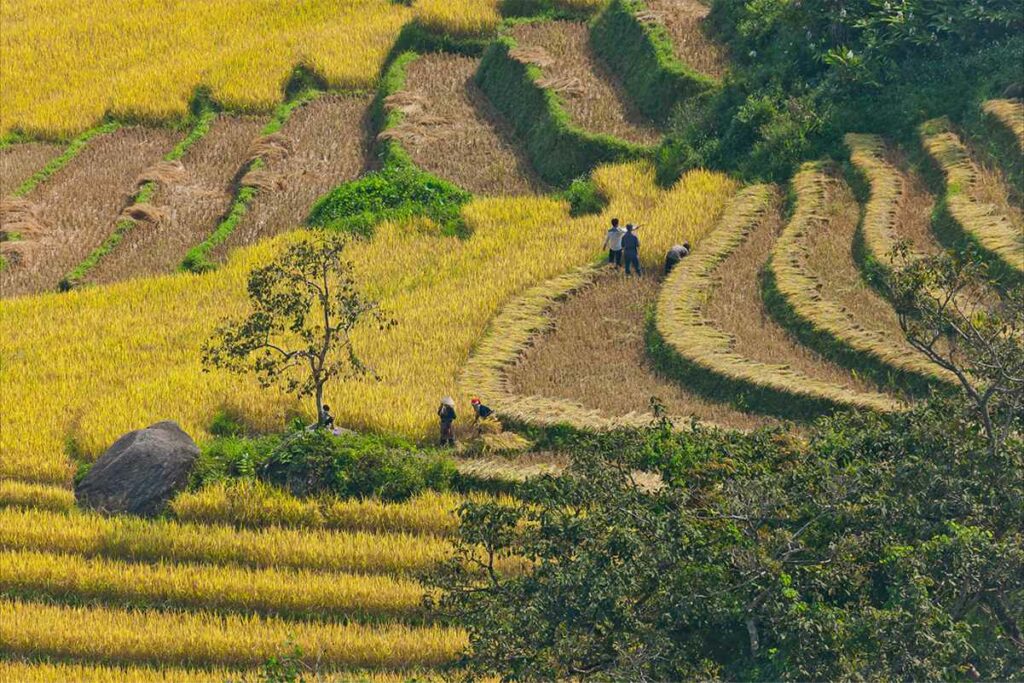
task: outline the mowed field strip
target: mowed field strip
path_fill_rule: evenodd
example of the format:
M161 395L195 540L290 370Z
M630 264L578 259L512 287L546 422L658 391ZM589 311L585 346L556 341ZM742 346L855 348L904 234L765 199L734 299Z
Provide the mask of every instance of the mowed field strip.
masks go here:
M59 145L45 142L23 142L9 145L0 150L0 199L5 199L12 193L26 180L39 170L45 167L47 163L61 154L63 148ZM1 220L4 212L0 212Z
M338 185L357 177L366 167L367 143L366 116L370 101L367 96L329 94L321 96L301 106L291 114L275 139L277 151L266 156L266 168L258 171L258 177L243 178L243 182L258 187L258 192L234 229L212 253L214 259L222 262L230 251L239 246L250 245L302 225L316 199Z
M167 129L129 126L95 137L68 164L24 197L25 211L37 225L22 236L25 248L18 261L0 271L0 289L5 297L54 290L62 277L101 244L114 229L122 210L128 206L144 171L160 161L174 146L181 135Z
M266 121L266 117L221 115L215 119L207 133L187 151L180 163L158 171L159 188L150 203L153 208L153 217L130 231L121 243L109 254L102 258L85 280L92 284L101 284L130 278L169 272L178 268L187 250L207 237L230 206L235 189L236 178L252 155L253 144Z
M399 124L385 131L382 136L397 140L419 167L477 194L487 196L539 193L546 189L530 165L529 160L513 139L512 132L472 80L480 60L457 55L429 54L417 58L405 67L405 88L386 99L387 108L401 113L404 117Z
M658 398L681 428L692 417L717 426L746 430L764 425L767 420L732 409L728 404L709 401L687 391L684 384L656 373L645 351L646 312L655 300L661 283L656 270L650 269L642 278L627 277L621 272L611 271L602 273L582 289L555 303L544 313L550 320L549 328L533 339L515 365L507 371L509 388L515 394L553 399L567 399L610 418L632 417L641 424L653 421L649 403L652 397ZM574 426L586 427L586 419Z
M547 197L477 199L462 208L470 237L445 237L423 221L380 225L372 239L352 243L349 254L357 278L398 322L387 334L359 333L355 347L380 374L381 382L345 382L330 387L327 396L340 424L356 428L381 430L419 439L432 438L437 428L432 408L439 395L455 394L468 414L468 395L457 391L458 374L494 315L510 297L597 257L609 217L645 217L644 257L648 267L656 267L668 247L680 238L680 225L701 234L710 228L736 185L722 175L700 171L688 172L668 191L657 188L650 165L634 163L600 168L594 178L611 203L603 214L570 218L568 203ZM203 439L214 413L225 407L241 412L256 429L278 430L293 411L307 409L277 392L260 389L255 380L220 372L202 373L200 347L220 318L246 307L245 280L250 267L266 261L291 238L285 236L237 252L224 267L204 275L181 274L139 279L98 288L0 301L1 380L8 389L0 398L5 427L0 433L0 476L44 483L67 483L73 468L63 448L70 437L87 459L103 452L119 435L172 414L193 437ZM151 334L158 320L160 335Z
M664 26L671 40L675 55L685 64L698 72L717 79L722 78L727 70L727 55L724 47L709 39L704 32L704 22L710 10L710 6L698 0L643 0L648 9L640 13L637 17L647 21L654 21Z
M659 296L656 327L664 340L688 364L698 371L693 383L715 396L753 394L757 409L792 416L812 414L821 409L852 406L891 410L899 404L891 397L880 394L877 387L830 362L798 341L769 314L762 299L761 275L782 225L778 194L772 187L763 185L746 188L734 198L716 229L668 276Z
M565 21L523 23L512 27L510 34L518 46L515 58L539 66L543 77L538 84L558 94L573 123L586 131L611 135L630 142L642 144L654 144L660 139L660 133L654 126L647 122L631 103L615 77L597 58L591 51L586 24Z

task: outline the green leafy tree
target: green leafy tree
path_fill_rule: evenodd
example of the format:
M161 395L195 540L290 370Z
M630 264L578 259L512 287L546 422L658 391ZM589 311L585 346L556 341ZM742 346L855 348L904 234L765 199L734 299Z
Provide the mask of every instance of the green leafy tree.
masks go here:
M324 386L333 379L377 378L372 368L363 362L353 346L352 335L360 326L372 326L382 333L394 324L380 309L377 303L360 292L343 255L350 238L338 233L318 232L289 246L273 262L253 270L249 275L247 287L251 310L244 318L229 320L220 325L203 347L204 368L217 367L240 373L253 373L264 388L276 384L299 396L314 396L319 422L323 419Z

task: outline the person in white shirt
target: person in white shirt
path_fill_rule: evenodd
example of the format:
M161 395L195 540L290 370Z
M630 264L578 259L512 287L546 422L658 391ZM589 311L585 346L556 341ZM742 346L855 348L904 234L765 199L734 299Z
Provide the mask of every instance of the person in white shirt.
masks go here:
M607 231L604 243L604 248L608 249L608 262L618 268L622 266L622 241L625 231L619 226L619 218L611 218L611 228Z

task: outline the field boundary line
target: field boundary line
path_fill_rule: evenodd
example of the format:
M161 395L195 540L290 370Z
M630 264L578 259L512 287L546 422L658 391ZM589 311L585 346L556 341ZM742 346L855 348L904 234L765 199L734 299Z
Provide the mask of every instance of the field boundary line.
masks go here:
M952 383L952 379L922 358L892 344L889 338L873 330L866 329L838 304L821 296L820 291L827 290L828 284L809 272L806 265L807 247L804 240L827 219L826 187L830 181L827 164L823 162L808 162L802 165L792 182L796 197L796 210L774 245L765 273L764 286L765 302L770 311L805 343L844 365L873 375L885 385L898 378L914 393L925 393L937 383Z
M109 254L121 243L126 235L137 226L138 220L128 217L118 219L110 235L80 263L63 278L58 286L58 290L65 291L75 287ZM163 157L164 161L179 161L193 145L200 141L209 131L219 113L211 108L204 108L196 115L194 123L189 132L170 152ZM141 185L129 202L129 206L148 202L158 193L159 183L155 180L148 180Z
M660 123L667 122L678 103L718 88L722 85L719 80L696 71L677 56L666 27L656 22L643 22L637 16L648 9L642 0L611 0L590 24L590 39L595 51L620 79L632 99L643 114Z
M495 40L484 53L475 78L478 85L500 114L506 118L523 143L530 162L543 180L556 187L567 186L572 180L590 173L597 165L652 157L655 148L632 143L607 134L587 131L572 123L558 93L539 84L542 74L537 66L523 63L513 58L510 53L518 45L511 36L505 35Z
M785 365L764 363L743 356L732 350L734 338L717 328L712 320L707 317L705 307L716 284L715 271L745 241L772 210L777 200L777 190L770 185L755 185L742 190L734 197L717 227L698 246L691 255L677 266L664 282L657 302L656 332L681 363L688 380L693 373L701 387L713 388L717 399L722 400L739 392L747 395L764 412L799 417L853 407L892 412L901 407L899 403L881 394L862 393L815 379Z
M976 245L987 257L997 272L997 277L1005 283L1024 282L1024 237L1012 224L1011 220L994 205L980 201L975 194L975 187L978 181L978 170L965 145L947 118L937 118L923 124L918 128L924 149L945 177L945 191L937 207L946 220L942 222L952 228L961 241Z

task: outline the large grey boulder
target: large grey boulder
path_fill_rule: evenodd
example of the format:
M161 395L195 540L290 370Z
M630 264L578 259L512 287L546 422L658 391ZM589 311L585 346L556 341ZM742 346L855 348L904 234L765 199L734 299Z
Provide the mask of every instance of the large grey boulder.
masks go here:
M98 459L76 488L76 497L80 505L107 513L127 513L150 516L160 513L171 498L187 484L190 472L200 452L192 438L173 421L165 421L123 435Z

